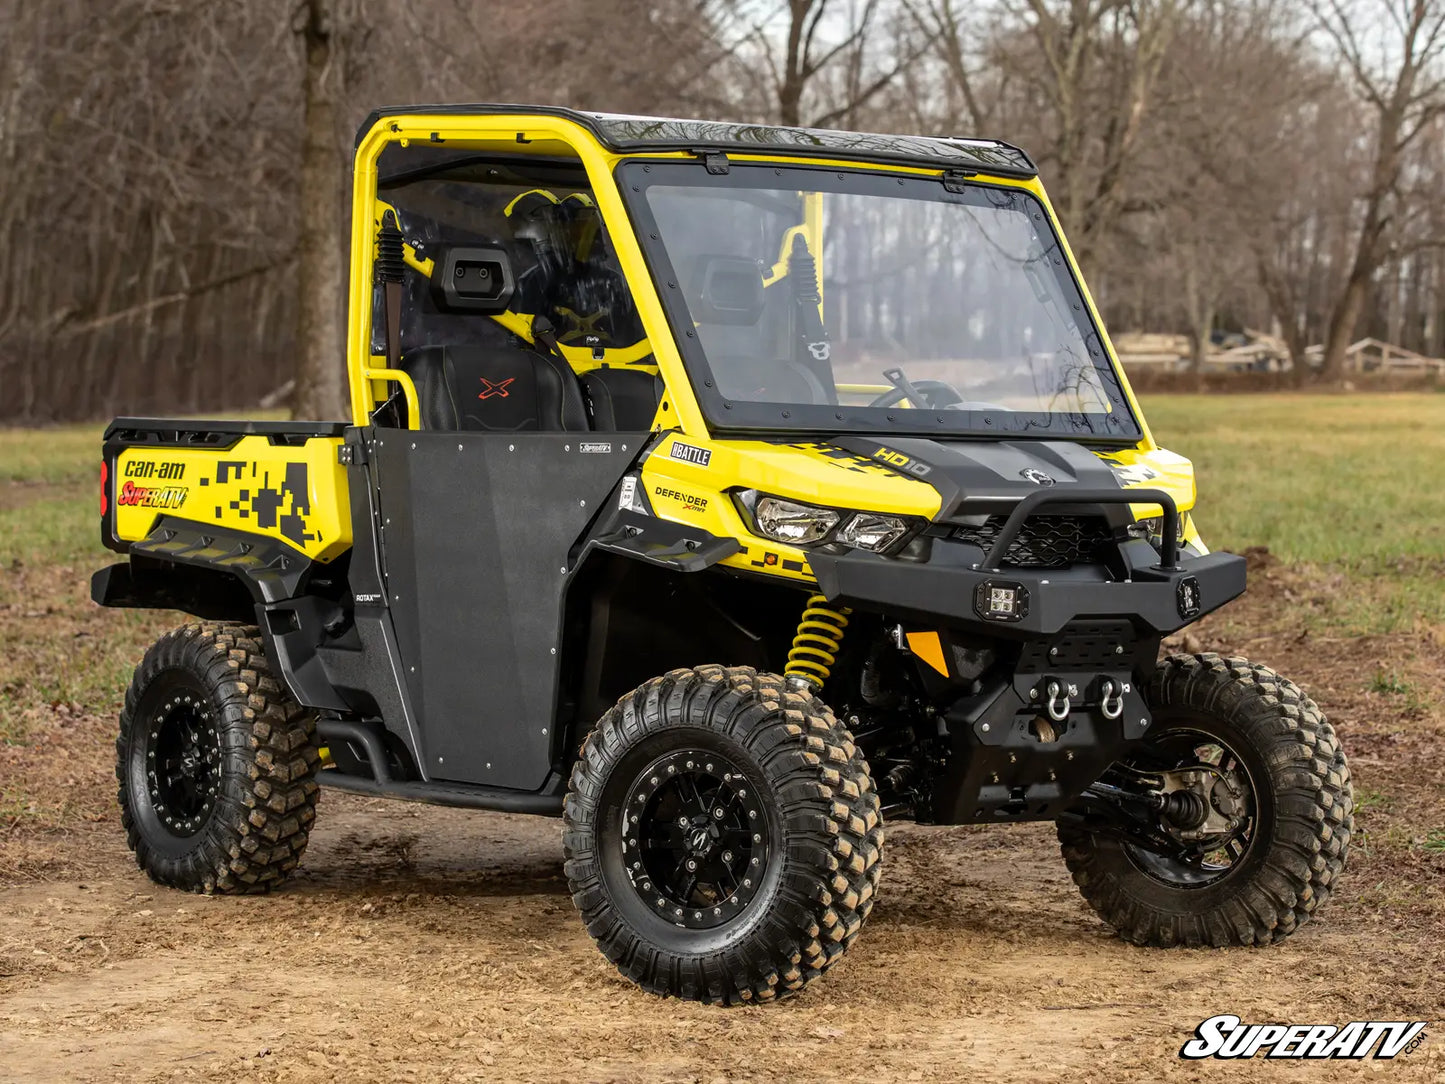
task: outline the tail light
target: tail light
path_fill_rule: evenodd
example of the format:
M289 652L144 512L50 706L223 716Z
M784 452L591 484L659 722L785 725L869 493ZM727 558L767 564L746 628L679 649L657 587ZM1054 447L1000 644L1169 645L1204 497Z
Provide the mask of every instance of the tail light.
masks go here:
M100 512L103 517L108 513L108 461L102 460L100 472Z

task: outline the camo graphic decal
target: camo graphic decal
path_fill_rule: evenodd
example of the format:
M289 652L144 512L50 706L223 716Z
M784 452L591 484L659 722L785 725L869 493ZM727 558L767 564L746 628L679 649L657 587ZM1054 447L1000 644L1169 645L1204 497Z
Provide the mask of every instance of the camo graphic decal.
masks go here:
M255 462L221 461L216 466L216 487L228 486L234 497L226 502L224 492L217 495L225 503L214 506L214 518L221 521L227 508L244 520L254 519L256 527L263 530L278 530L283 537L302 549L308 541L321 541L320 531L309 529L308 519L312 511L311 507L308 464L301 462L286 463L276 486L272 487L272 476L282 465L259 467Z

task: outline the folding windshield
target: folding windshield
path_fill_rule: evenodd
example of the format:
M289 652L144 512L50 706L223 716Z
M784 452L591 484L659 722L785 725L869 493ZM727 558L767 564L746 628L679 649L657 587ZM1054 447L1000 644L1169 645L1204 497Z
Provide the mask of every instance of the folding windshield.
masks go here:
M951 192L939 178L734 164L726 175L709 174L700 163L624 164L620 175L686 362L710 423L726 430L861 430L933 435L952 433L1138 439L1139 430L1043 207L1032 195L1019 189L955 183Z

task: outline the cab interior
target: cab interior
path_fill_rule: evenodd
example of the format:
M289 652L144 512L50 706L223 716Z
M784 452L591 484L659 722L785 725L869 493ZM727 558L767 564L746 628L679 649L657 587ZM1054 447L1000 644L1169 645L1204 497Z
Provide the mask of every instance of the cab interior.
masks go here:
M418 429L488 432L633 432L651 429L665 391L636 308L580 161L564 158L392 144L379 157L376 202L379 219L377 273L372 306L372 354L383 355L415 385ZM411 424L406 398L395 380L388 398L372 415L376 424L405 427Z

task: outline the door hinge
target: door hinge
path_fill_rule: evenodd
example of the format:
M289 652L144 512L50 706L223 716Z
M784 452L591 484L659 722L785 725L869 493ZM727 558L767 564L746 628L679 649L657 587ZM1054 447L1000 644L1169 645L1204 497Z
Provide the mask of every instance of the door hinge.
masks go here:
M955 193L961 192L965 189L967 179L978 176L977 171L973 171L958 169L952 169L943 171L941 179L946 190Z
M726 175L730 173L730 162L726 154L720 150L696 149L693 152L701 160L708 174L713 175Z

